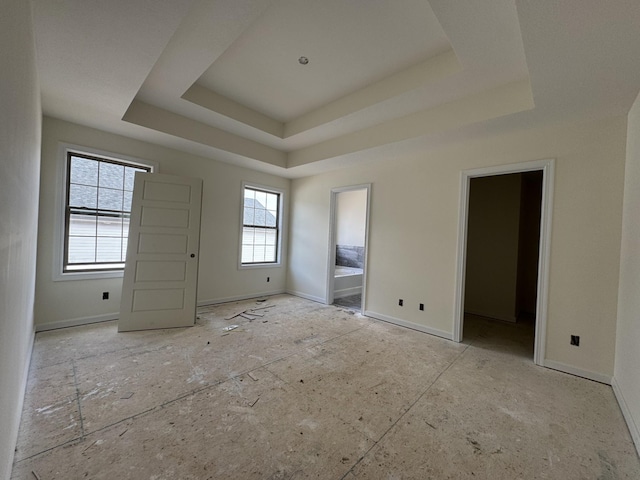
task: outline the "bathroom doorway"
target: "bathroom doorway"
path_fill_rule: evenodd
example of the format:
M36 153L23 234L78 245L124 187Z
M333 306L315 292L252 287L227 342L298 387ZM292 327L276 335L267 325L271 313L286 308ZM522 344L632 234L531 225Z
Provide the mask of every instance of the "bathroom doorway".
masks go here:
M368 230L368 216L370 189L369 185L356 186L333 189L331 196L331 212L330 247L327 289L327 303L357 311L362 312L365 304L364 300L366 277L366 257Z

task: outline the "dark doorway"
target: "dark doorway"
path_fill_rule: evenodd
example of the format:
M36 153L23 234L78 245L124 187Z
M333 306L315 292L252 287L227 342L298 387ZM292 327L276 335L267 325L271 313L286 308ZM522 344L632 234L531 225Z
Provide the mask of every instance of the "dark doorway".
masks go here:
M465 290L464 307L464 338L510 341L521 347L523 355L533 357L537 295L539 248L543 175L542 171L527 172L479 177L470 179L467 233Z

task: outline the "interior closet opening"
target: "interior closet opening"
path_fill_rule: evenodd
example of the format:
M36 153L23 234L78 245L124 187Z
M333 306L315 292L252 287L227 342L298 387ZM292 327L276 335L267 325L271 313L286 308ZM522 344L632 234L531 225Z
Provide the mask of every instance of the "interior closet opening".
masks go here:
M543 172L540 170L471 178L469 183L464 301L464 339L495 346L508 347L529 358L534 356L537 312L543 184Z

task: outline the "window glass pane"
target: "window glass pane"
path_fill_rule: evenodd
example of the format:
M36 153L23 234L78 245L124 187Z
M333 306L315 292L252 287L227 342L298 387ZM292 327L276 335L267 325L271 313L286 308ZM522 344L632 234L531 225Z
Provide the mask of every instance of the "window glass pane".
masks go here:
M265 261L270 262L275 262L276 260L276 250L275 246L266 246L265 249Z
M265 207L269 210L277 210L278 206L278 195L276 194L268 194L266 203Z
M68 255L69 263L80 263L95 262L95 250L96 246L95 241L96 241L95 237L73 237L69 236L69 242Z
M266 234L265 244L268 245L276 245L277 239L277 235L275 230L268 230L264 233Z
M105 237L97 237L97 245L96 262L121 262L121 244L122 246L121 238Z
M253 229L245 227L242 234L241 257L241 263L254 263L277 262L278 228L278 211L280 194L246 188L244 202L243 219L244 225L256 225ZM270 228L259 228L261 227L272 227Z
M82 207L95 209L97 206L97 187L71 184L69 187L69 205L73 207Z
M252 208L245 205L244 209L243 222L244 224L249 225L253 225L255 221L254 214L255 210Z
M100 188L98 192L98 208L104 210L111 210L122 211L123 203L123 191L110 189Z
M270 210L265 212L266 222L265 220L265 225L268 226L275 227L276 225L277 212L275 211L270 211Z
M256 262L264 262L265 260L265 248L264 246L256 245L255 247L254 245L253 261Z
M255 191L255 196L256 208L266 208L266 196L267 196L266 192L259 191Z
M144 170L139 168L129 167L125 167L124 189L128 191L133 191L134 181L135 172L138 171L146 171Z
M258 207L255 211L255 217L254 219L255 225L262 226L266 226L266 210L259 208Z
M123 206L122 208L124 212L129 212L131 211L132 193L133 192L125 191L123 193Z
M119 189L123 189L124 183L124 166L105 162L101 162L99 169L99 186Z
M123 219L123 236L122 240L123 240L122 260L124 261L126 258L127 248L128 242L128 238L130 223L130 219L127 215Z
M85 215L71 214L69 220L69 235L74 236L92 236L92 237L96 235L96 217L92 215Z
M254 234L254 230L255 229L247 227L243 228L243 233L242 244L245 245L251 245L253 244Z
M123 237L122 240L122 250L121 261L126 261L127 249L128 242L128 238L127 237Z
M122 218L117 217L99 216L97 219L97 236L104 237L122 237Z
M256 229L255 231L254 240L254 244L257 245L264 245L266 242L265 233L264 229Z
M76 183L80 184L96 186L98 181L98 161L75 156L71 156L70 165L70 179L71 183Z
M69 167L67 183L68 192L67 217L69 223L65 230L69 236L64 261L66 271L93 271L117 268L123 268L126 252L130 212L135 173L151 171L149 168L104 160L97 158L85 158L80 154L70 153L69 158Z
M243 245L242 248L242 260L241 258L242 263L249 263L253 262L253 246L249 245Z

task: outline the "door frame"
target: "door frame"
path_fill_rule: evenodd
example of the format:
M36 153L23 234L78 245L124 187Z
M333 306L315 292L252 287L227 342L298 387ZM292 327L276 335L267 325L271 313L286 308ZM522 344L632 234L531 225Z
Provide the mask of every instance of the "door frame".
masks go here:
M332 188L331 192L330 201L329 236L328 246L329 244L325 304L332 305L334 300L336 248L336 223L337 215L336 211L337 195L340 193L361 190L366 190L366 200L364 254L363 276L362 287L361 312L364 312L364 308L366 304L366 296L368 253L370 214L371 193L372 185L371 183Z
M545 358L548 298L552 212L555 159L547 159L513 164L481 168L462 171L460 179L460 204L458 234L457 267L455 295L453 340L460 343L463 338L465 282L466 266L468 217L470 182L472 178L536 171L542 171L543 175L541 207L540 234L540 241L538 261L538 270L534 356L534 363L543 366Z

